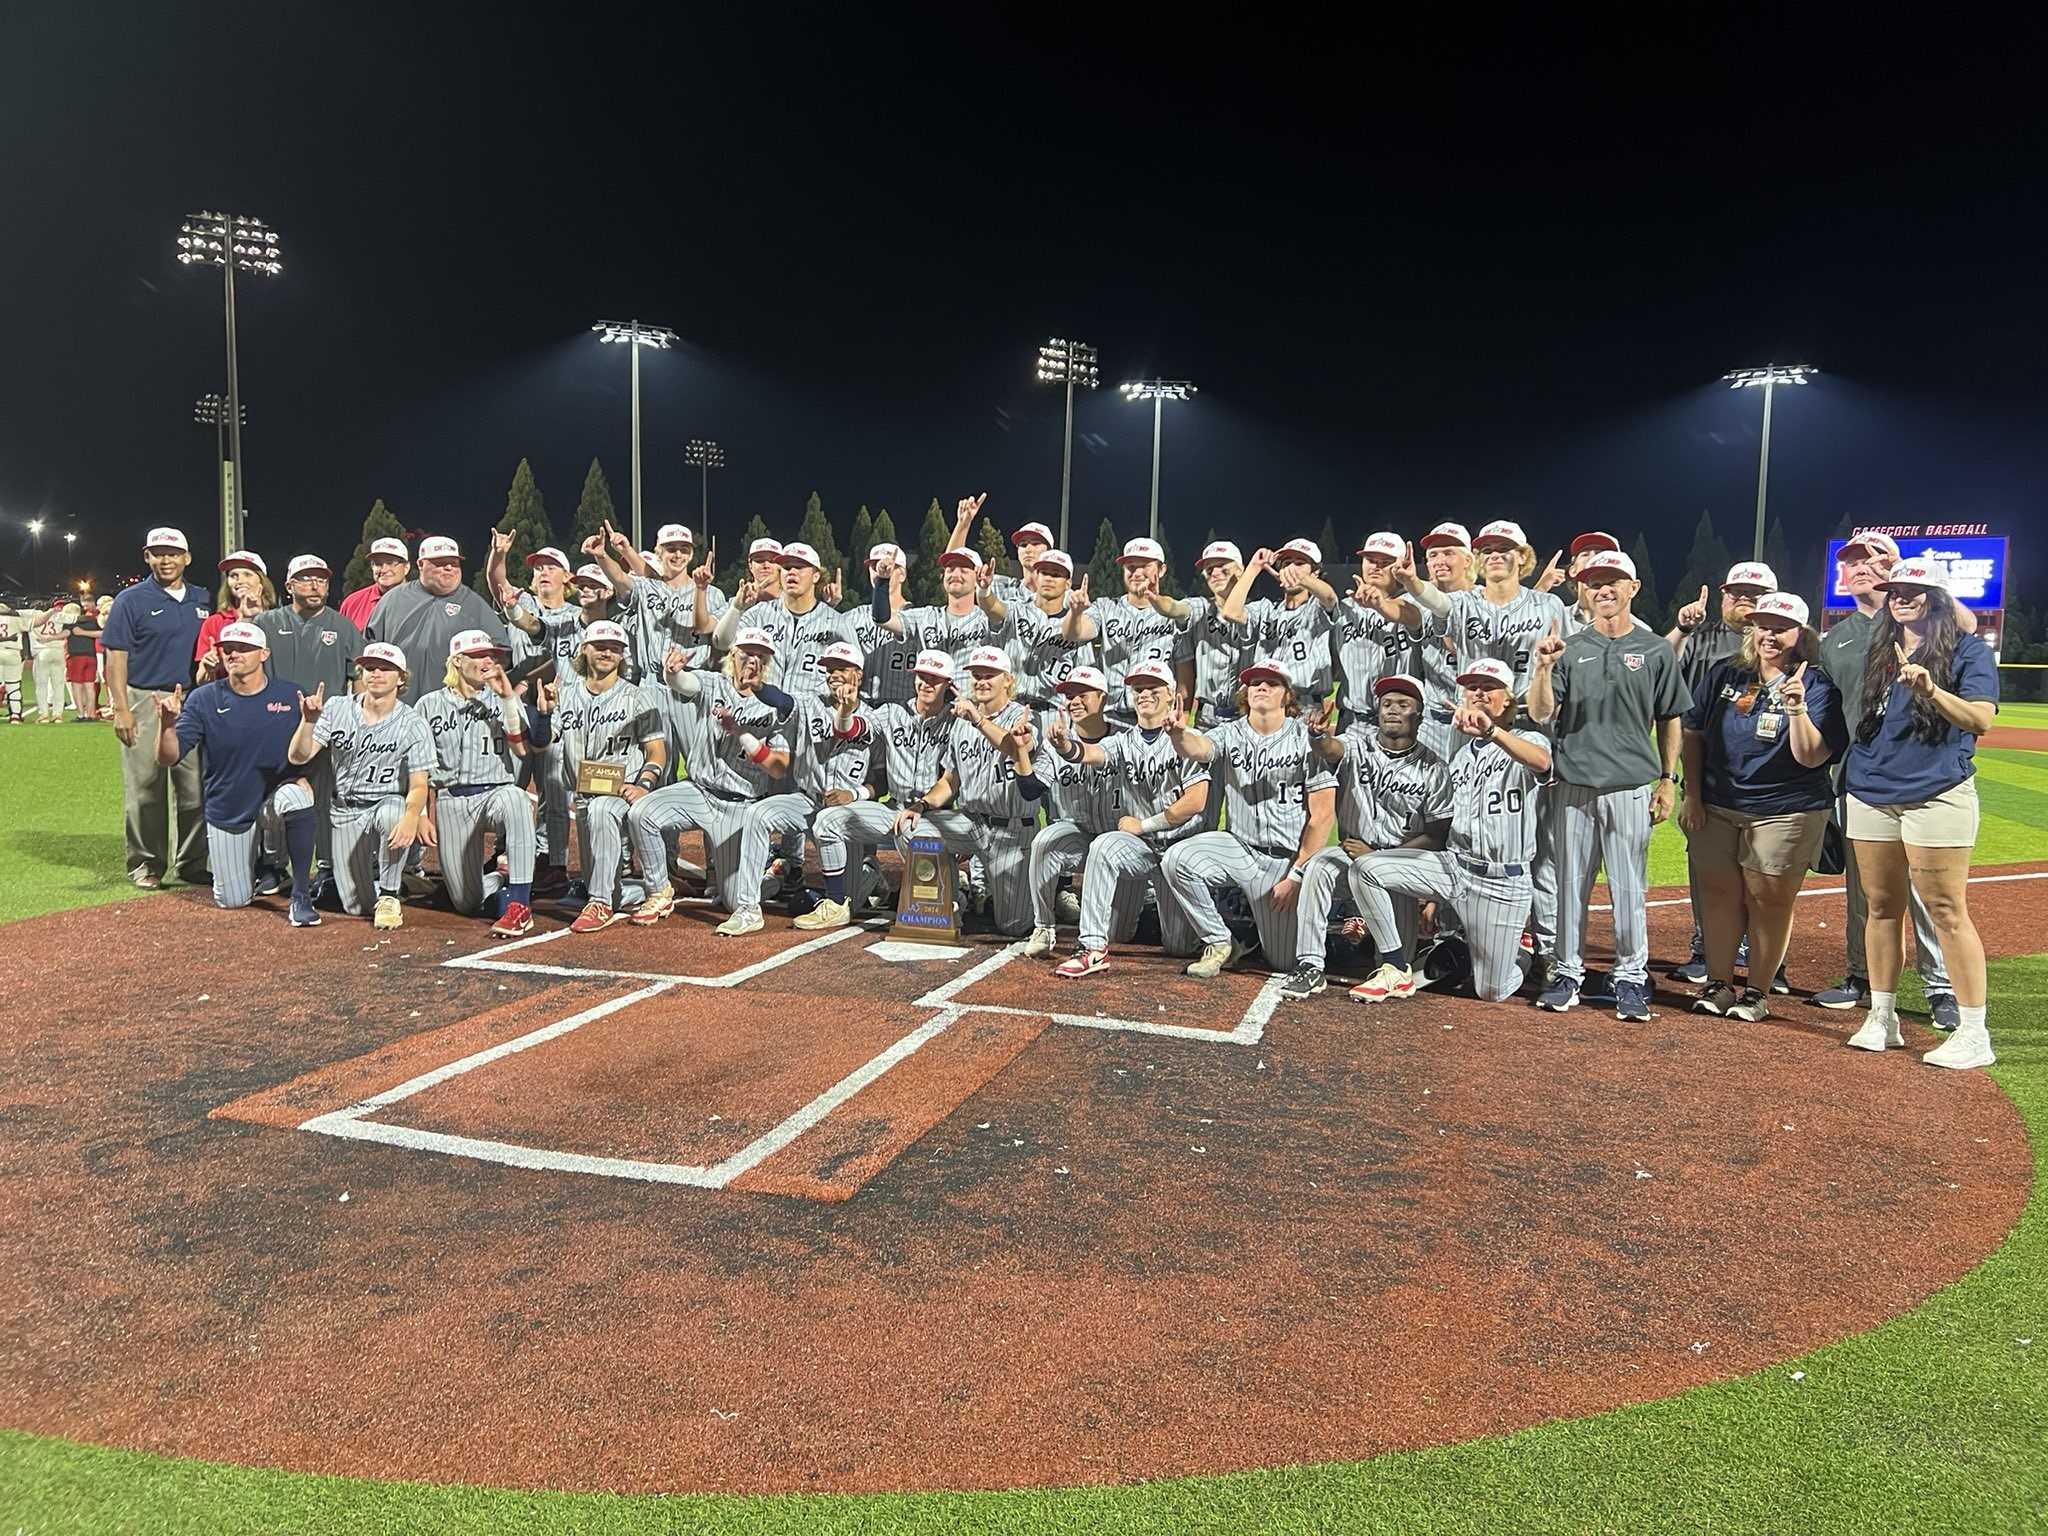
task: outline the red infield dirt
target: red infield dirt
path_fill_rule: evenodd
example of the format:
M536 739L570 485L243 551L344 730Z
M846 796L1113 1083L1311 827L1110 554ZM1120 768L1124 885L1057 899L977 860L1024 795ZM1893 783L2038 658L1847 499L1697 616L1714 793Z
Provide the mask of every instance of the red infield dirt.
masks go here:
M1758 1027L1699 1020L1666 991L1651 1025L1428 996L1368 1010L1340 994L1281 1004L1257 972L1202 985L1139 953L1071 986L990 941L897 962L869 949L881 935L712 937L701 907L660 926L489 947L479 925L415 908L395 936L331 915L319 930L291 931L275 909L219 914L197 893L10 926L0 978L15 999L46 997L50 953L94 955L92 996L10 1010L0 1091L0 1423L95 1443L323 1473L617 1491L839 1491L1095 1483L1354 1457L1459 1440L1664 1395L1761 1367L1900 1314L1977 1264L2019 1217L2032 1168L2020 1121L1991 1079L1840 1048L1853 1019L1785 999L1782 1019ZM1802 899L1793 980L1824 985L1839 954L1840 895ZM1993 954L2029 950L2026 883L1981 886L1975 912ZM1654 953L1683 958L1683 903L1652 908Z
M2048 752L2048 730L2026 727L1996 726L1978 740L1982 747L2041 752Z

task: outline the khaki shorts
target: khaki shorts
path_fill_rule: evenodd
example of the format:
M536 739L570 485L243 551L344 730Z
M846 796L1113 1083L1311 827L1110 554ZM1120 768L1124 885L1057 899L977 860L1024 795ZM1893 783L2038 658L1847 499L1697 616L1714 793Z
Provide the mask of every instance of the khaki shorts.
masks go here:
M1704 827L1689 838L1689 856L1697 868L1713 870L1740 867L1775 876L1807 871L1820 849L1829 816L1828 810L1762 815L1708 805Z
M1853 841L1900 843L1929 848L1974 847L1979 827L1979 801L1973 777L1967 778L1931 800L1912 804L1871 806L1852 794L1847 797L1844 832Z

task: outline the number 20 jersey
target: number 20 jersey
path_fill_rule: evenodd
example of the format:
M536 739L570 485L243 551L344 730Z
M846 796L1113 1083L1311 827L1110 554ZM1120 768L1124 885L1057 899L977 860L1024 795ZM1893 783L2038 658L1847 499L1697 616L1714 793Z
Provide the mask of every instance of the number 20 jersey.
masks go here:
M1451 847L1454 852L1476 861L1527 866L1533 861L1537 838L1538 788L1545 780L1510 756L1498 743L1464 737L1466 744L1454 752L1451 763L1452 815ZM1505 733L1542 744L1541 733L1520 729Z

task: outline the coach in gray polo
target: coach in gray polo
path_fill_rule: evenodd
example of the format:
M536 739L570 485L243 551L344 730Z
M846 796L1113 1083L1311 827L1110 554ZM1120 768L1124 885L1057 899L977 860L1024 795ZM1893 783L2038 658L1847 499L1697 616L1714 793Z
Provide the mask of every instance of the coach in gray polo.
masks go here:
M366 638L396 645L409 657L418 659L404 689L404 701L410 704L442 685L437 665L449 656L452 637L465 630L480 629L509 651L507 632L496 608L462 580L462 554L455 540L442 535L424 539L418 549L416 578L386 592L372 613Z
M262 612L256 621L269 638L271 656L268 668L271 675L294 683L310 697L324 684L329 699L339 698L348 691L351 661L360 653L365 639L355 624L327 605L332 573L324 560L316 555L300 554L289 562L286 584L290 604Z
M1592 621L1565 643L1553 631L1533 649L1528 715L1551 735L1557 781L1558 945L1554 978L1537 1005L1560 1013L1576 1005L1584 977L1584 942L1593 881L1604 859L1610 891L1617 958L1613 975L1617 1018L1647 1021L1650 1001L1646 912L1647 853L1652 827L1672 814L1682 736L1680 718L1689 703L1677 657L1664 637L1635 624L1631 606L1639 585L1631 558L1616 550L1593 557L1577 577Z

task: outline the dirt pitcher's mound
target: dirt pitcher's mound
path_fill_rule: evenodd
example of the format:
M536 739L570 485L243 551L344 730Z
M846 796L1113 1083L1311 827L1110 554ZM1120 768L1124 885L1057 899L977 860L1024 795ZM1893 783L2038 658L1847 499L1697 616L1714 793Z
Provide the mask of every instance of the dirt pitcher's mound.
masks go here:
M1368 1009L1332 992L1297 1005L1236 977L1192 1005L1171 963L1135 957L1071 990L985 943L968 955L891 963L858 938L794 956L786 926L720 951L700 920L504 951L505 971L444 965L483 948L480 925L414 912L393 944L344 919L295 933L272 911L218 914L197 895L10 926L0 985L17 1004L0 1027L0 1422L21 1429L188 1456L340 1474L615 1491L873 1490L1104 1482L1343 1458L1458 1440L1653 1397L1763 1366L1895 1316L1970 1269L2018 1219L2031 1169L2021 1124L1992 1079L1842 1049L1850 1019L1787 1001L1781 1022L1741 1027L1690 1016L1669 996L1650 1025L1429 997ZM1803 953L1836 952L1840 897L1801 901ZM93 956L91 991L49 992L51 956ZM1656 911L1657 953L1683 955L1678 913ZM558 1166L509 1166L504 1148L551 1147Z

